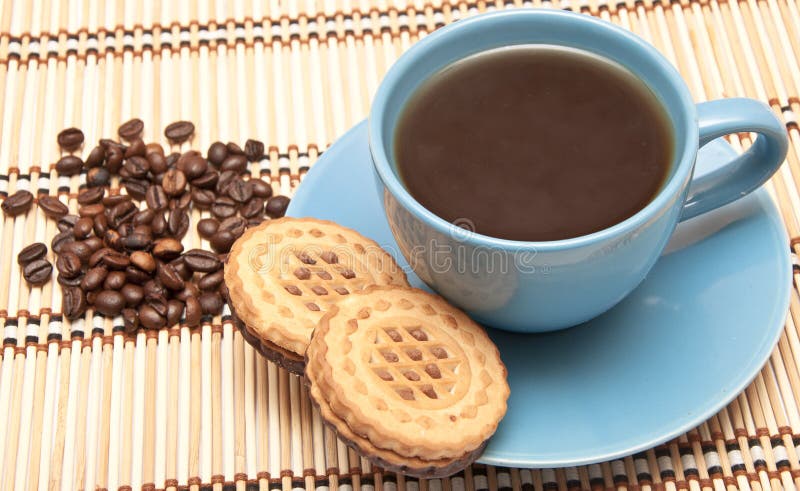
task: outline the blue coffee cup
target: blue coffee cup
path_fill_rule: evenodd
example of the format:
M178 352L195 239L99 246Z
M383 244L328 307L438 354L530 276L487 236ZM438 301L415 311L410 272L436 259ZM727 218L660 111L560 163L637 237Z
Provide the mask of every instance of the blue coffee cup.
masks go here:
M544 332L572 326L593 318L617 304L640 283L657 260L678 223L736 200L759 187L777 170L787 154L786 129L765 104L751 99L727 99L695 104L682 77L656 49L637 36L610 23L584 15L559 10L521 9L482 14L444 27L414 44L390 69L376 93L369 117L370 149L389 224L401 251L418 276L430 287L485 325L520 332ZM592 234L563 240L528 242L499 239L468 231L433 214L411 196L399 177L393 157L394 131L403 107L420 84L445 66L476 53L508 45L545 44L582 49L612 60L628 68L652 90L667 111L675 137L675 156L663 187L648 205L626 220ZM723 135L750 131L758 134L754 144L743 154L728 162L696 161L699 147ZM693 180L695 165L714 169Z

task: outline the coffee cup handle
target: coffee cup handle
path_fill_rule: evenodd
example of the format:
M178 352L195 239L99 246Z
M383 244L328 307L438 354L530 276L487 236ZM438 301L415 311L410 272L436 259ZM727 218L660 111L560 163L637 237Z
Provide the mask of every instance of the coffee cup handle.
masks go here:
M789 146L785 127L766 104L752 99L740 98L730 98L701 103L697 105L699 132L699 145L703 146L715 139L728 134L743 132L753 132L759 134L749 149L741 155L725 163L698 161L696 165L700 166L712 164L715 169L692 179L681 215L679 220L686 220L724 205L744 196L756 189L769 179L784 161Z

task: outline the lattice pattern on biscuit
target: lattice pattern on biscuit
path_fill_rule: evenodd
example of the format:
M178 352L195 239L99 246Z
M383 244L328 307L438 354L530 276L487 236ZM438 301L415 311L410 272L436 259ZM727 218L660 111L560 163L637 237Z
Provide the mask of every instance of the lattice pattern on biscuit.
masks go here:
M375 279L368 273L363 272L356 273L352 264L344 264L339 255L328 245L309 244L301 248L289 247L281 250L279 258L281 262L278 272L279 282L288 293L306 299L305 306L312 311L319 311L337 298L362 289L367 285L374 283ZM317 228L308 230L308 234L317 239L324 237L325 233ZM301 229L290 229L286 234L292 237L298 237L304 235ZM364 253L364 248L356 243L352 248L358 253Z
M390 385L398 396L406 401L434 399L444 402L451 398L458 378L459 367L463 361L461 357L449 352L447 348L421 324L405 326L386 325L374 329L374 344L370 349L369 364L374 374L381 380Z

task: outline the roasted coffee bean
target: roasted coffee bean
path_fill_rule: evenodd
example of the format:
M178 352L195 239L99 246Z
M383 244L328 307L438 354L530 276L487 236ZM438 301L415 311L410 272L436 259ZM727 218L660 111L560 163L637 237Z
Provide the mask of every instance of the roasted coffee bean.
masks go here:
M164 286L170 290L177 291L184 289L184 281L176 271L172 265L168 263L159 263L157 271L157 277Z
M107 316L117 316L125 305L125 300L123 296L119 291L109 290L104 290L99 292L94 301L94 307L97 312Z
M176 163L175 168L185 173L186 175L186 165L188 162L196 157L203 158L199 151L193 150L189 150L182 153L178 159Z
M196 296L188 296L185 301L185 323L190 327L195 327L199 326L202 316L202 308L199 301Z
M74 242L74 235L70 229L55 235L51 242L51 249L57 254L61 253L64 247L68 244Z
M119 229L121 225L132 221L133 217L138 213L138 209L134 203L130 201L123 202L115 206L109 211L108 220L111 227Z
M60 218L57 222L57 227L59 232L70 231L80 217L77 215L70 214Z
M168 293L166 289L162 284L157 281L151 279L144 284L144 293L146 298L150 298L165 297Z
M62 202L55 196L44 195L38 198L38 206L48 217L56 220L68 214L69 210L68 206Z
M91 188L101 188L105 186L109 185L111 176L108 170L102 167L91 168L87 173L87 186Z
M177 238L182 238L188 230L190 220L186 209L182 208L176 208L170 212L168 222L168 232L173 236Z
M131 142L129 147L125 150L124 155L126 159L130 159L136 156L140 157L144 157L146 152L146 147L143 141L139 137Z
M152 242L152 235L138 232L134 232L122 238L121 241L124 248L133 251L140 251L149 248Z
M167 222L163 212L158 212L155 216L151 223L151 227L152 233L156 236L162 236L167 230Z
M151 154L158 154L162 157L164 157L164 150L161 144L157 142L152 142L147 144L146 145L146 155L148 159Z
M177 257L182 253L184 248L180 241L170 237L156 240L153 247L152 254L157 258L163 260L171 260Z
M162 186L158 185L153 185L148 188L145 198L148 207L154 210L164 210L168 205L168 198Z
M175 198L171 199L169 203L169 207L171 210L179 208L187 209L191 203L191 193L183 193L179 198Z
M180 170L174 169L170 169L165 173L161 184L165 193L170 197L178 196L184 192L187 183L185 175Z
M229 298L229 292L226 284L223 282L220 286L218 290L220 295L222 296L223 300L225 300Z
M106 151L106 167L110 173L115 174L119 172L122 167L124 157L123 152L120 148L116 147L109 147Z
M91 235L93 231L93 227L94 223L93 219L88 217L83 217L77 221L73 229L73 234L77 240L81 240L85 239Z
M148 153L146 157L149 163L150 167L150 171L155 175L159 174L163 174L168 168L166 159L162 153Z
M227 232L234 236L234 238L237 238L243 234L246 226L246 222L243 218L236 216L232 216L221 221L219 225L218 232Z
M181 155L181 154L177 152L173 152L168 155L165 158L167 164L167 168L170 169L176 168L176 164L179 159Z
M147 208L136 213L132 219L132 223L134 226L149 225L152 221L156 214L156 213L153 209Z
M264 155L264 149L265 151L264 143L260 141L252 139L248 139L245 144L244 151L248 161L255 162L261 160Z
M208 169L208 161L200 155L196 154L185 159L182 168L178 167L185 174L186 178L190 180L195 179L203 175ZM180 166L181 162L179 159L178 165Z
M271 197L267 202L265 209L266 214L272 218L279 218L284 216L289 203L289 198L285 196L280 195Z
M61 286L66 287L79 287L82 280L82 276L78 276L74 278L67 278L60 274L57 274L57 281Z
M60 176L73 176L80 173L84 166L83 162L79 157L71 155L67 155L56 161L55 169Z
M138 285L142 285L151 279L151 275L134 266L131 265L125 268L125 275L128 282Z
M186 264L182 257L180 257L170 262L170 263L178 274L186 281L190 280L193 276L193 272Z
M217 167L219 167L228 155L227 149L224 143L218 141L213 143L212 143L207 152L207 157L210 163Z
M34 199L33 194L26 190L19 190L5 199L0 207L7 216L16 216L27 212L31 207Z
M30 284L34 286L39 286L45 284L51 277L53 267L50 262L45 259L41 258L30 261L22 267L23 278Z
M102 188L92 188L82 191L78 196L77 201L79 205L87 205L99 203L101 202L105 194L105 190Z
M229 155L223 162L220 168L222 172L227 171L232 171L240 174L247 170L247 158L243 155Z
M230 156L230 154L237 155L242 155L245 153L244 152L239 145L233 142L228 142L226 146L227 151Z
M253 195L252 188L247 181L240 179L234 179L227 188L227 195L235 201L239 203L243 203L249 200Z
M82 261L74 252L63 252L57 256L56 267L60 274L66 278L71 279L76 277L82 273Z
M117 251L121 251L125 248L121 240L122 238L120 234L115 230L109 229L104 236L104 241L107 246Z
M205 218L198 221L197 225L197 229L198 233L202 238L209 239L216 233L220 225L219 221L213 218Z
M238 207L236 202L232 199L228 197L223 196L217 198L211 208L211 212L216 218L221 219L230 217L236 214Z
M106 268L102 266L97 266L88 270L82 279L80 287L87 291L96 290L103 284L107 276L108 272Z
M173 326L177 325L180 320L184 310L184 303L176 299L168 300L167 319L167 326Z
M200 249L192 249L183 254L183 260L192 271L199 272L214 272L220 269L222 265L216 254Z
M139 320L138 311L133 308L126 308L121 311L123 322L123 327L125 332L129 334L134 334L139 326Z
M197 285L201 290L206 291L216 291L223 282L224 278L224 270L219 270L219 271L212 273L205 274L197 283Z
M166 320L165 316L161 316L153 307L147 304L139 306L138 313L139 322L142 326L148 329L158 329L163 328L166 324Z
M114 251L105 254L102 258L102 263L110 269L113 270L124 270L130 263L129 257L127 255Z
M216 192L220 195L227 195L227 189L231 182L235 180L240 178L239 174L233 171L226 171L220 173L216 187Z
M17 261L20 266L24 266L33 261L45 258L47 251L47 246L43 243L37 242L24 247L18 254Z
M200 295L198 299L199 303L200 303L203 314L210 315L217 315L221 313L223 306L223 301L220 295L215 292L205 292Z
M88 169L101 166L105 160L105 152L102 146L97 145L93 148L87 157L83 165Z
M144 297L144 292L142 287L132 283L128 283L122 287L121 292L125 300L126 306L131 307L135 307L139 305L142 301Z
M185 288L180 292L179 292L174 296L180 300L188 303L188 298L195 298L199 297L200 292L195 284L187 281L185 284Z
M108 224L107 217L103 214L98 214L93 219L93 229L95 233L98 237L103 237L108 230Z
M98 143L106 152L111 148L124 148L124 145L112 139L106 138L101 138Z
M191 194L191 198L194 205L197 209L205 210L210 209L214 202L215 198L215 194L211 190L205 189L193 188Z
M86 246L90 250L92 254L98 250L104 247L104 243L103 240L95 236L91 236L84 240L83 242Z
M205 189L209 190L214 189L218 181L219 177L219 173L212 169L208 169L205 173L198 177L191 180L191 184L196 188Z
M104 197L102 201L105 206L111 208L123 202L128 202L132 201L132 197L130 195L120 194L115 194L111 195L108 195Z
M78 256L82 263L84 264L88 263L89 260L94 251L85 241L74 241L64 246L61 252L62 254L65 252L70 252Z
M80 129L72 127L65 129L58 133L57 138L58 145L65 151L72 151L77 149L84 143L84 134Z
M105 206L100 203L95 203L95 204L80 206L78 210L79 217L94 217L103 214L105 210Z
M244 218L254 218L263 215L264 209L265 204L263 198L253 197L243 204L239 210L239 214Z
M148 160L141 156L133 156L129 157L124 165L124 169L128 172L130 176L139 179L146 177L150 169Z
M130 254L130 263L133 265L146 272L151 273L156 270L156 262L151 254L143 251L136 251Z
M85 293L78 287L68 287L63 289L62 298L62 311L65 317L71 320L77 319L84 314L88 306Z
M120 138L126 141L131 141L141 137L144 128L144 124L142 120L137 118L129 120L119 126L118 130L118 134Z
M182 143L191 138L195 130L194 124L188 121L178 121L172 123L165 128L164 135L171 141L177 144Z
M127 193L133 198L140 201L144 200L146 191L150 185L149 181L145 179L127 178L123 180L123 184Z
M273 190L271 184L261 179L251 179L247 182L249 182L252 188L254 197L255 196L263 199L267 199L271 197L273 193Z
M127 278L125 272L121 271L112 271L108 272L103 283L104 289L111 290L118 290L122 288L126 283Z
M225 253L229 252L231 247L237 238L229 232L223 231L219 231L213 235L209 241L211 247L215 252L220 253Z

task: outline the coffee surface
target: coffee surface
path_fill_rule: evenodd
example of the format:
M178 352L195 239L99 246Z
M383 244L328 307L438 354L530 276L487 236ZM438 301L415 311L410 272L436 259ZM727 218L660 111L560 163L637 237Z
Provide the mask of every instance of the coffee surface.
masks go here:
M529 241L559 240L586 235L619 223L645 207L659 191L669 171L674 151L672 127L662 105L646 85L623 66L584 51L545 45L526 45L482 52L454 63L423 82L404 107L394 134L394 157L400 177L413 197L429 210L448 221L465 224L479 234L505 239Z

